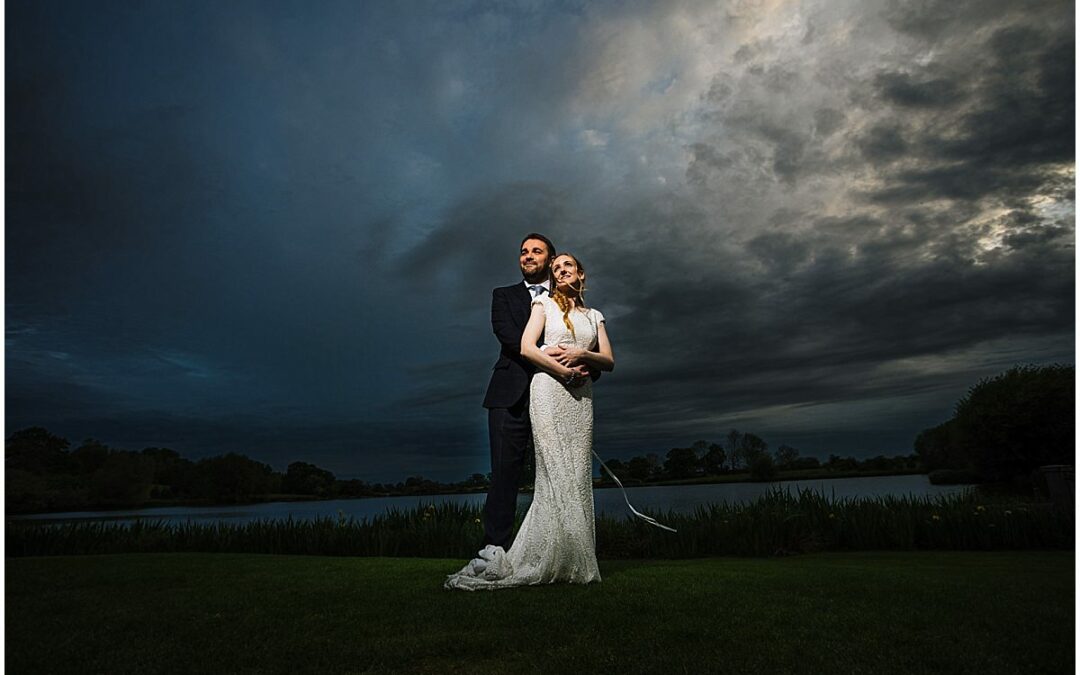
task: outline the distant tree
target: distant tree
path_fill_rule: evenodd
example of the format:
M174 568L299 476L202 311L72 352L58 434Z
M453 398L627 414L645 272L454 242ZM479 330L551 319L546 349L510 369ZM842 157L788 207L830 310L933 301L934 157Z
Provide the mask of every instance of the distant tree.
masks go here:
M664 470L669 477L676 478L687 478L696 475L699 468L699 460L693 448L674 448L668 451L666 460L664 463Z
M724 443L731 466L732 471L737 470L739 464L742 459L742 433L733 428L725 435Z
M100 469L107 461L111 452L108 446L96 440L88 438L77 448L71 454L72 465L76 473L88 475Z
M49 499L48 480L47 476L36 474L23 469L12 469L8 468L5 472L5 504L7 513L27 513L37 511L49 510L53 505Z
M775 461L777 466L790 469L799 456L798 450L786 444L781 444L777 449L775 453Z
M959 429L954 418L941 424L921 431L916 437L914 443L915 454L925 470L930 471L941 469L963 469L972 468L973 460L968 456L966 448L961 444L959 436Z
M768 444L760 437L751 433L745 433L742 438L742 442L744 457L748 459L752 459L760 453L767 452L768 448Z
M1014 367L996 376L979 380L957 403L952 418L941 424L921 431L914 440L915 455L924 470L952 469L977 471L987 481L1005 481L1018 476L1028 476L1033 469L1046 464L1072 464L1075 459L1075 368L1070 365L1055 364L1047 366L1023 365Z
M168 487L167 495L176 498L188 498L198 496L203 489L200 472L196 464L190 460L182 457L170 458L166 454L158 455L160 461L154 462L154 484ZM275 473L278 482L280 482L280 474ZM271 493L278 490L270 490Z
M13 432L6 440L5 449L5 468L9 470L14 469L28 471L34 473L57 472L66 468L68 457L66 451L70 444L66 439L50 434L46 429L39 427L32 427Z
M830 454L828 459L824 466L826 469L838 471L843 470L852 470L858 468L858 462L852 457L843 458L835 454Z
M412 476L406 479L404 486L407 493L412 494L433 494L438 492L440 487L438 483L420 476Z
M137 506L149 499L153 476L153 461L138 453L123 451L112 451L104 462L90 477L91 498L98 504L112 506Z
M490 484L489 482L484 474L480 473L473 473L466 481L466 485L469 487L484 487Z
M224 456L205 458L198 461L196 467L200 491L204 497L224 502L237 502L257 496L279 492L282 478L268 465L256 461L238 453L229 453Z
M627 465L627 469L630 477L636 480L643 481L650 479L652 471L651 463L645 457L635 456L628 461Z
M168 448L154 447L147 447L142 450L143 455L150 458L155 462L164 464L181 459L179 453L174 450Z
M1027 474L1039 466L1049 464L1073 464L1075 455L1075 368L1069 365L1054 364L1049 366L1017 366L995 377L982 379L957 403L953 419L955 424L955 440L966 456L972 459L976 468L990 481L1000 481Z
M757 451L751 458L749 466L751 479L755 481L768 481L774 478L776 474L776 468L772 457L767 451Z
M333 496L336 479L334 474L311 463L297 461L289 464L282 481L282 488L286 493L310 495L321 497ZM410 478L405 482L408 485L417 478Z
M154 485L151 496L156 497L175 497L179 492L176 486L171 485L169 481L177 477L176 466L184 461L176 451L167 448L147 447L142 450L141 455L150 460L153 467L153 476L152 481Z
M821 466L819 459L815 457L799 457L792 462L789 468L792 469L815 469Z
M711 475L717 475L723 472L727 456L722 446L718 444L710 444L703 458L703 464L707 473Z
M749 468L754 458L759 454L767 451L767 443L757 435L748 432L739 434L733 451L735 455L733 464L737 463L745 467ZM731 437L729 433L729 441Z
M620 460L616 458L612 458L604 461L604 463L612 473L621 480L629 475L626 465ZM598 467L599 475L602 482L614 484L614 482L608 474L603 468Z
M337 480L338 485L337 494L343 497L355 497L368 496L373 493L373 488L362 480L358 479Z
M862 467L871 470L887 470L891 468L892 464L891 460L880 454L874 457L866 459L862 462Z

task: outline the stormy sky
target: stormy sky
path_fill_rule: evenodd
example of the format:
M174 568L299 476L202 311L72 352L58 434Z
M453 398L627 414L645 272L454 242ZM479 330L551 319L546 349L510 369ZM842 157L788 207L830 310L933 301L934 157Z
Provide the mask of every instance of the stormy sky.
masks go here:
M813 456L909 454L917 431L944 421L968 387L1017 363L1074 363L1074 9L1067 0L845 0L694 2L73 2L9 0L6 5L6 432L39 425L78 444L89 436L125 450L165 445L192 459L235 450L283 470L291 460L311 461L343 477L398 481L411 474L452 481L489 468L483 392L498 348L490 327L490 288L519 281L516 252L522 235L537 229L579 256L589 275L587 301L604 312L618 365L596 385L596 447L606 458L658 452L740 428Z

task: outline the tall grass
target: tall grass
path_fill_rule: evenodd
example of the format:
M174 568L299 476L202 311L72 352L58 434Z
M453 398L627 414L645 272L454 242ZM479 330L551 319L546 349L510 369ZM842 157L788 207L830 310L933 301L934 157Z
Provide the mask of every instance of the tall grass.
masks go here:
M599 516L596 525L597 553L600 558L687 558L720 555L769 556L828 550L928 550L1072 549L1074 545L1072 514L1050 504L983 498L972 492L934 497L831 498L807 488L796 494L777 488L750 502L707 504L688 514L652 513L658 520L677 529L677 533L664 532L637 520ZM56 555L132 552L228 552L313 555L472 558L482 541L482 507L451 502L401 510L394 508L368 519L322 518L311 520L261 520L243 524L166 522L33 524L19 521L6 525L7 556Z
M1065 549L1074 547L1072 516L1048 503L1028 504L1009 497L990 501L972 491L953 495L858 498L830 498L808 488L795 495L777 488L746 504L719 503L701 506L689 514L669 513L655 517L679 531L675 536L642 523L600 520L597 526L598 555L607 558L635 558L640 557L685 558L718 555L772 556L827 550L944 550Z

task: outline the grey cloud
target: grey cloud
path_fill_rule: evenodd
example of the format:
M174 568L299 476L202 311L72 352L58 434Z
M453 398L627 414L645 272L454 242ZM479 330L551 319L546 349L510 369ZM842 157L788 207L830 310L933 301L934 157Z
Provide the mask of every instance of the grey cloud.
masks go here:
M765 261L776 273L783 274L787 273L808 259L810 251L810 243L787 232L780 231L760 234L747 242L747 250Z
M904 156L906 164L881 176L881 187L872 192L873 199L887 204L926 199L979 200L990 195L1008 201L1046 189L1054 180L1057 164L1072 160L1074 149L1070 132L1074 115L1073 97L1072 38L1061 37L1030 44L1024 43L1003 58L1001 42L1011 42L1012 29L1002 28L976 49L970 59L986 66L975 70L970 87L971 95L965 106L954 114L949 109L928 107L924 115L907 120L904 135L894 123L879 123L865 135L859 145L869 160L887 162ZM882 105L897 103L895 81L902 76L893 73L877 76L876 85L881 89ZM921 160L913 165L911 159Z
M830 108L818 108L814 114L814 123L816 132L822 137L827 137L831 135L840 128L844 120L844 115L841 111Z
M1073 230L1064 224L1050 224L1040 225L1012 231L1003 237L1003 243L1010 248L1017 249L1043 245L1060 240L1067 240Z
M493 186L464 197L451 206L440 219L435 228L396 263L409 282L427 285L437 282L458 292L450 297L461 297L464 291L473 292L477 289L510 283L521 273L517 271L517 250L522 236L535 231L545 234L561 249L569 229L565 189L545 183L514 183Z
M934 43L956 39L970 33L974 27L994 22L1021 19L1035 15L1059 12L1064 4L1055 0L926 0L919 2L910 2L906 0L888 0L885 4L883 13L889 24L897 31Z
M858 146L865 157L876 164L886 164L905 156L908 146L904 136L903 129L894 123L874 125L858 142Z
M687 170L687 176L691 183L704 183L708 178L710 174L716 171L722 171L734 165L733 161L728 157L722 154L713 146L701 142L692 144L689 148L692 158Z
M900 106L916 108L933 108L954 106L961 102L964 97L956 82L945 78L917 81L908 74L901 72L880 73L874 80L884 99Z

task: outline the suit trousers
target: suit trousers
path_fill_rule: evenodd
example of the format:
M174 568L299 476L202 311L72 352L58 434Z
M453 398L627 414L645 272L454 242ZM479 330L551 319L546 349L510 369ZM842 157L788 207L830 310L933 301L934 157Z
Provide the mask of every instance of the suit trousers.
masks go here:
M531 428L527 392L514 406L507 408L489 408L489 431L492 475L484 510L484 546L492 544L509 550L512 542L520 478L527 454L532 449Z

